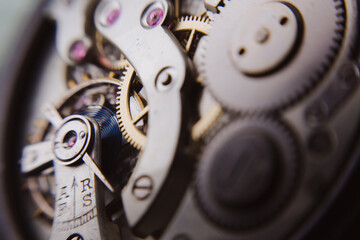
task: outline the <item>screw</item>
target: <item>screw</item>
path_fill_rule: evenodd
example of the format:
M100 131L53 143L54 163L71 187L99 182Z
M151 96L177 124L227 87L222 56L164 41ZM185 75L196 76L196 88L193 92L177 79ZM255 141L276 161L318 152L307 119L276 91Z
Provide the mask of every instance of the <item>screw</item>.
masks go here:
M152 10L151 10L148 15L146 19L147 19L147 24L152 27L153 27L160 24L162 21L164 14L162 9L160 8L156 8Z
M117 1L108 1L103 7L100 14L99 20L101 24L105 27L108 27L113 25L118 19L120 15L120 7Z
M152 191L153 187L153 182L151 178L147 176L140 176L135 182L133 186L132 192L135 197L139 200L144 200L149 197Z
M71 46L70 51L70 58L73 60L78 62L79 61L83 60L87 54L88 50L88 45L86 45L84 41L80 40L78 41L77 41Z

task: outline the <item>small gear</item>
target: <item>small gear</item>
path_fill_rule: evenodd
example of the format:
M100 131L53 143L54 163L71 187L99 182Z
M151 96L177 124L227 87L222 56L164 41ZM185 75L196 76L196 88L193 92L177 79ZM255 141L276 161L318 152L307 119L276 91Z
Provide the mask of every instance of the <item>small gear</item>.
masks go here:
M346 21L346 11L342 0L325 1L318 1L312 6L312 2L296 0L288 1L284 3L278 2L241 0L228 2L212 23L212 28L201 49L202 61L200 68L200 74L213 95L226 109L237 112L256 112L277 110L289 105L300 98L325 76L338 55L344 36ZM326 13L319 15L319 11Z
M142 85L136 75L134 68L130 65L125 68L124 76L121 79L121 84L119 88L117 100L117 112L118 122L123 135L128 142L137 149L142 150L146 144L146 140L147 116L149 111L149 107L146 100L141 92L143 89Z
M211 27L209 18L196 16L186 16L181 18L172 26L172 30L190 58L193 58L199 42L202 36L207 35L209 30Z
M194 58L199 42L202 37L207 35L210 28L211 30L210 19L206 17L194 16L187 16L179 19L176 24L172 25L172 30L190 58ZM204 90L201 102L210 102L211 106L206 113L203 113L202 116L192 128L192 138L195 140L199 140L213 125L222 114L222 109L220 105Z
M196 180L196 196L205 215L218 225L227 229L236 230L243 230L256 227L264 223L277 214L286 203L292 191L297 178L299 156L295 139L287 128L277 120L263 117L259 118L253 117L234 121L219 131L205 148L199 162Z
M99 54L98 59L101 64L105 67L111 70L124 70L129 64L128 60L125 57L118 49L107 40L98 32L96 32L96 47Z

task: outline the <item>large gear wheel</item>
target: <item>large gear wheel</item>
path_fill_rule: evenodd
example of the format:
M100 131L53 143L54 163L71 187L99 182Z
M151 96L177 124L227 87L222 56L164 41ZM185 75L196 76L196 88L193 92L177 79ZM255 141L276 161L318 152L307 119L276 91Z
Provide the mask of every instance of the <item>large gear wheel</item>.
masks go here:
M343 1L339 0L315 2L294 0L285 3L277 2L240 0L227 3L215 20L207 38L201 49L203 57L200 71L214 97L227 109L237 112L249 112L272 111L286 106L292 103L302 96L324 77L337 57L344 36L346 21L346 14ZM319 15L318 11L324 13Z
M197 176L196 193L199 205L205 214L216 224L227 229L236 230L243 230L255 227L265 222L278 213L285 204L295 183L298 173L298 153L295 140L290 131L278 121L268 118L253 118L237 120L220 130L206 147L200 159Z
M149 108L146 101L144 97L140 92L142 86L136 76L136 73L133 67L130 65L126 67L124 74L121 78L121 86L119 86L117 101L117 114L119 125L124 137L131 145L140 150L142 150L146 143L146 127L147 129L146 121L147 115L149 111Z

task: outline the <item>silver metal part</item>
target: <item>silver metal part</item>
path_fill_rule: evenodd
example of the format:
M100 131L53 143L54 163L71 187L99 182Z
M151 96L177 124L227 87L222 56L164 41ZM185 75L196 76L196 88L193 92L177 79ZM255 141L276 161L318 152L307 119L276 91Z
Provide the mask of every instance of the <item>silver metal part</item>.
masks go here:
M61 116L54 106L52 104L48 103L44 105L42 110L44 115L55 128L57 128L62 124L63 120Z
M55 181L57 185L56 194L55 212L52 229L51 238L55 240L60 239L67 239L76 236L86 239L118 239L118 235L113 224L109 222L105 216L103 198L103 190L96 177L97 176L107 184L109 184L98 169L93 159L99 163L99 148L100 136L96 127L93 133L95 140L95 145L90 154L94 157L90 157L88 152L81 155L85 163L83 164L72 166L59 161L54 161L55 169ZM76 133L79 137L88 138L91 132L86 133L86 135L82 135L81 131L87 131L86 127L81 127L73 126L71 131L67 128L68 124L75 125L73 120L82 116L71 116L60 128L58 132L62 132L62 128L66 131L70 132L79 130L81 133ZM80 138L80 144L86 146ZM72 147L76 147L77 140ZM66 149L58 150L61 151L66 151Z
M95 162L99 162L99 151L100 135L96 123L91 125L91 121L80 115L73 115L61 120L61 116L53 106L47 105L45 112L50 121L56 125L57 129L55 136L50 142L45 142L27 146L24 150L22 160L22 172L29 172L41 167L52 158L55 170L56 196L55 211L51 235L51 239L67 239L76 233L84 239L116 239L116 230L108 230L115 227L111 223L107 223L104 213L103 197L101 187L97 182L96 176L108 187L110 191L114 192L113 188L101 172ZM90 138L94 138L94 145L92 146L91 157L87 151L89 146ZM82 158L85 164L75 164ZM39 157L40 161L34 161Z
M57 240L101 239L128 240L273 240L284 239L299 240L309 233L323 216L332 204L342 205L336 202L351 173L358 170L360 109L359 0L290 0L284 1L261 0L54 0L49 2L49 15L57 24L51 56L59 59L55 61L48 57L36 62L35 70L25 85L33 92L22 95L21 113L10 117L23 131L10 131L9 145L15 149L23 145L20 167L25 181L17 179L29 193L19 200L34 217L36 226L49 234L34 238ZM57 105L47 104L39 108L45 102L54 102L55 98L61 98ZM15 165L9 157L0 166ZM22 201L31 196L34 201ZM4 179L12 179L7 172ZM41 109L46 119L38 113ZM17 106L10 112L17 112Z
M57 50L59 54L64 61L69 64L73 64L77 62L82 60L86 55L88 50L92 44L91 40L86 34L85 30L85 26L87 18L87 11L92 1L86 0L73 0L69 1L65 0L56 0L51 3L49 10L50 10L50 15L55 19L57 24L56 45Z
M240 1L229 1L214 22L202 50L202 65L200 69L205 84L210 90L216 99L227 109L238 112L255 112L275 110L288 105L300 98L316 83L322 80L323 76L333 63L342 45L344 31L344 25L346 18L343 4L330 1L317 1L316 3L293 0L286 3L270 3L266 0L256 1L238 0ZM267 10L275 14L264 15L249 22L249 12L257 14ZM258 66L256 61L252 57L253 52L257 53L257 59L261 59ZM276 23L275 26L267 27L270 22ZM241 61L242 57L249 58L249 61ZM282 44L275 48L270 48L273 45ZM324 14L317 14L320 10ZM265 39L267 43L261 44ZM322 34L318 34L320 30Z
M292 51L294 47L299 34L297 18L292 10L284 4L279 2L268 2L250 11L240 19L235 31L237 31L233 36L233 41L228 45L233 63L243 74L258 75L268 72L279 66Z
M57 130L53 141L54 143L53 149L57 160L59 160L61 164L66 165L70 165L74 163L80 159L84 155L87 148L89 144L91 137L91 128L90 124L88 120L81 116L71 116L63 120L64 124L59 128Z
M84 162L95 174L103 183L111 192L114 192L114 188L111 185L107 180L98 167L95 162L89 155L88 153L85 153L82 159Z
M21 163L21 169L22 173L28 173L42 167L43 166L49 163L51 163L54 158L54 155L52 149L51 151L52 142L48 141L49 142L42 142L27 146L23 149Z
M101 12L108 1L105 0L100 2L96 10L94 19L97 30L116 45L125 55L128 60L134 67L141 80L147 95L149 110L147 141L145 148L140 157L128 183L128 187L123 190L122 197L125 211L130 226L136 225L144 215L152 204L165 181L172 163L177 146L181 129L181 105L180 90L185 79L186 67L187 64L183 53L179 46L169 34L168 29L160 25L150 28L144 27L141 20L144 13L154 2L142 0L132 1L120 0L118 1L121 8L121 14L117 22L110 27L104 27L100 22ZM132 192L135 180L144 175L150 176L153 181L153 187L151 195L142 201L137 201ZM158 91L156 84L157 75L165 68L172 68L172 82L171 87L166 91ZM167 9L167 1L158 1ZM168 13L164 10L164 18Z

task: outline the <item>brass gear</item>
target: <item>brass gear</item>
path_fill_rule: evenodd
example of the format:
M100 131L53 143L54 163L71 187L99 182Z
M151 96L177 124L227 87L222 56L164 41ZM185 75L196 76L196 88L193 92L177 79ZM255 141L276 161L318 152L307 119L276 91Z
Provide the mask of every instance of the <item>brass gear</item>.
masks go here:
M188 54L190 58L194 57L198 42L202 36L208 35L208 31L213 27L210 24L210 19L206 17L196 16L185 16L178 19L177 23L172 26L172 30L184 48L186 53ZM192 138L196 141L200 139L216 122L222 114L222 109L220 105L212 99L211 101L213 102L211 107L195 124L192 129ZM206 93L203 93L203 99Z
M172 26L172 30L190 58L193 58L198 43L201 37L208 34L208 31L213 27L208 23L210 23L210 19L206 17L196 16L185 16L178 19L176 23Z
M125 68L124 75L120 78L121 83L119 87L118 95L117 100L117 112L116 112L120 129L125 139L133 146L138 150L142 150L146 143L146 119L149 109L146 101L142 94L134 88L135 82L140 83L136 78L136 73L133 67L130 65ZM131 98L133 98L141 109L137 116L132 116L134 115L131 110ZM141 130L137 125L142 119L144 122Z
M122 53L118 53L120 54L119 59L110 59L104 47L105 43L106 44L110 42L104 38L99 32L96 32L96 37L95 35L96 41L96 48L99 55L98 58L99 61L102 65L111 70L124 70L129 64L128 60L125 57Z

